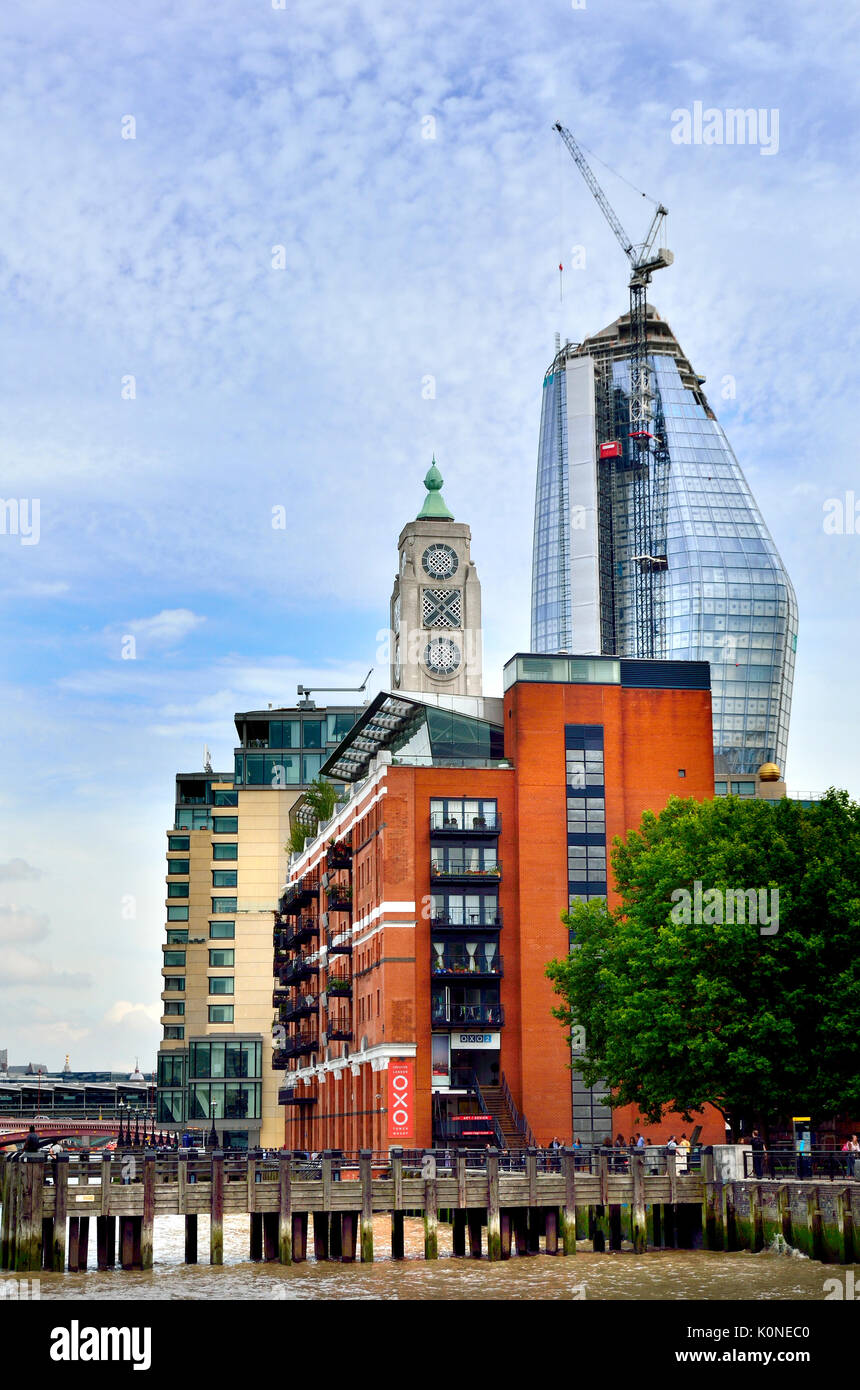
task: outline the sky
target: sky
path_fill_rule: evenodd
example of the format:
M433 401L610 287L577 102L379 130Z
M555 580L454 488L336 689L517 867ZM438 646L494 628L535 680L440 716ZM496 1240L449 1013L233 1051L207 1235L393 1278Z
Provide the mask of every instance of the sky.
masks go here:
M0 786L0 1042L13 1062L118 1069L155 1065L164 918L164 832L171 822L175 771L202 769L206 744L218 769L231 767L234 711L295 700L297 684L357 686L373 664L372 691L388 681L379 657L401 526L421 507L423 476L435 451L450 509L472 527L472 552L482 582L487 693L500 693L502 662L528 645L532 522L541 386L557 332L577 342L626 311L626 259L551 125L560 119L602 163L593 166L633 239L644 236L652 207L636 190L665 202L674 265L654 282L652 299L699 373L797 589L800 623L787 778L791 790L860 789L857 612L860 478L856 467L858 16L833 0L756 8L738 0L561 0L470 4L248 0L150 0L142 8L92 0L26 0L0 15L0 492L20 504L0 533L4 777ZM755 109L757 143L680 142L686 111L693 134L698 110Z

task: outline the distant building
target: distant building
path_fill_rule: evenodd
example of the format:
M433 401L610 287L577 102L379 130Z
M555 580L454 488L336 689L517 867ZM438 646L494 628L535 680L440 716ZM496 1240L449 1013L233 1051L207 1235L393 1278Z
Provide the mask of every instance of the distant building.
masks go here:
M533 553L531 646L534 651L566 651L709 661L712 670L713 736L717 777L750 776L765 761L785 766L798 626L794 589L740 467L704 393L702 384L666 322L648 307L651 469L661 486L644 487L631 457L629 411L631 337L628 313L582 343L561 346L544 379L537 476ZM643 608L636 595L644 583L654 591L648 632L640 631ZM655 555L640 554L641 534L654 536ZM654 510L646 525L639 523L645 506Z

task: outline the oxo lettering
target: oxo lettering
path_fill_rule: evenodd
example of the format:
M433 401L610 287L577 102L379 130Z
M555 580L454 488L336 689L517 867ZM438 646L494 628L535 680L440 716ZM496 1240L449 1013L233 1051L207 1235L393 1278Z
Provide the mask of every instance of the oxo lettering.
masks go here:
M394 1094L394 1102L392 1114L393 1123L398 1126L403 1126L407 1124L409 1119L408 1108L408 1078L403 1074L398 1074L392 1077L392 1087Z

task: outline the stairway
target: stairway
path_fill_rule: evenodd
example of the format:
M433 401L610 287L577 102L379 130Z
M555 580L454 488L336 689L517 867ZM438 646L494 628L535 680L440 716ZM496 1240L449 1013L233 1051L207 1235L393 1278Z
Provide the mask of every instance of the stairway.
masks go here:
M505 1146L509 1151L520 1152L527 1148L526 1138L516 1128L502 1089L501 1085L482 1085L480 1089L489 1114L497 1120L504 1138Z

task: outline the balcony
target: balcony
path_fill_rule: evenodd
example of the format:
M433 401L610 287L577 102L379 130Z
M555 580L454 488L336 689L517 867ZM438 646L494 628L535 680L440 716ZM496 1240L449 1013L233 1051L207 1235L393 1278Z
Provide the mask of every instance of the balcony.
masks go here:
M329 1015L326 1031L328 1042L339 1041L351 1042L353 1038L350 1016L345 1011L334 1016Z
M504 1008L497 1003L465 1004L447 1003L443 1001L434 1001L432 1007L432 1026L464 1028L470 1029L492 1027L504 1026Z
M352 981L348 977L338 976L329 978L326 987L326 994L328 999L331 1000L342 998L351 999L352 995Z
M280 1009L280 1022L286 1024L301 1018L309 1017L319 1012L319 1002L317 996L301 994L294 998L291 1002L283 997L291 992L276 990L273 995L273 1006Z
M292 923L275 928L273 939L276 949L285 950L290 950L319 936L319 925L317 919L310 917L299 917Z
M351 932L348 928L337 930L329 929L326 933L326 944L329 955L342 954L352 954L353 950Z
M350 885L334 884L327 889L328 909L331 912L352 912L352 889Z
M475 910L460 908L450 908L446 911L433 914L430 920L432 929L455 930L461 931L465 928L476 929L500 929L503 924L502 910L495 905Z
M341 842L329 848L327 854L327 866L329 870L351 869L353 853L351 847Z
M287 1086L279 1088L278 1095L278 1101L279 1105L313 1105L317 1103L317 1097L304 1090L297 1089Z
M492 947L492 943L477 943L476 949L469 953L465 945L455 947L447 946L440 952L432 952L431 957L431 973L434 978L455 978L461 981L465 976L470 979L491 978L501 978L503 974L503 959Z
M300 953L282 965L278 964L276 968L281 985L287 986L296 984L305 979L309 979L319 971L319 962L306 953Z
M272 1055L281 1055L287 1059L309 1054L319 1050L319 1037L316 1030L298 1030L296 1033L287 1038L279 1054Z
M499 836L501 829L501 816L499 812L479 814L448 812L430 812L430 829L432 837L463 837Z
M304 878L288 886L281 898L279 904L280 912L284 915L293 916L300 912L302 908L308 906L318 895L319 885Z
M497 882L501 879L502 865L496 861L481 863L466 857L461 858L448 855L444 860L431 861L430 872L432 882L459 882L468 884Z

